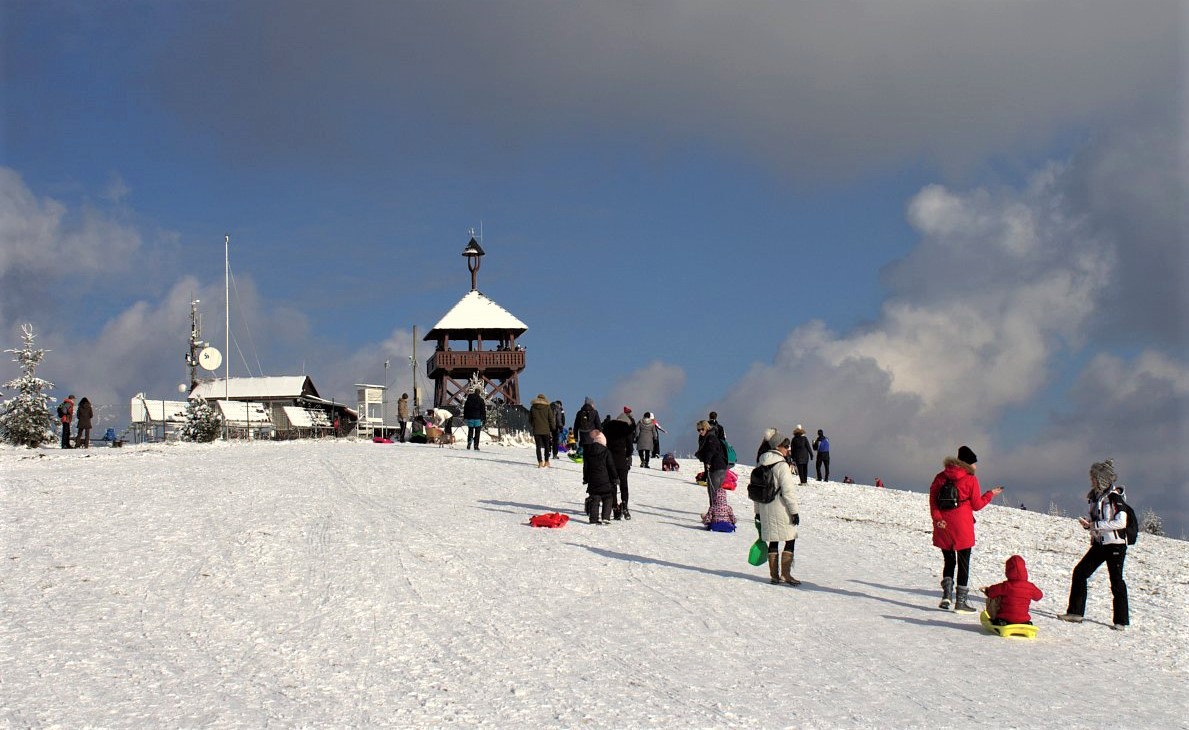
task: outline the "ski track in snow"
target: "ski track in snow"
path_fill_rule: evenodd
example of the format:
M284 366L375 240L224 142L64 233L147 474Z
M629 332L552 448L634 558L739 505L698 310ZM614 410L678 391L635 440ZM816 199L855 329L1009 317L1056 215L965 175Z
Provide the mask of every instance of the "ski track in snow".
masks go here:
M1039 641L1005 640L983 633L977 617L938 610L940 553L932 547L924 494L812 481L797 491L803 517L794 570L803 587L774 586L744 559L754 534L744 466L732 501L740 526L732 535L701 530L706 490L691 483L697 465L685 460L681 473L631 470L633 520L598 528L585 522L580 467L563 458L536 470L531 449L488 446L480 451L346 441L142 446L87 451L0 449L0 613L0 718L10 727L674 727L1101 727L1105 711L1088 697L1093 687L1107 687L1128 701L1130 727L1186 728L1189 711L1189 544L1144 535L1126 559L1133 625L1127 633L1109 631L1110 595L1104 568L1092 580L1086 624L1060 624L1071 570L1087 547L1077 522L993 505L978 514L978 543L972 559L972 588L1000 581L1005 557L1019 552L1047 597L1033 606ZM530 529L527 517L548 511L568 513L572 522L560 530Z

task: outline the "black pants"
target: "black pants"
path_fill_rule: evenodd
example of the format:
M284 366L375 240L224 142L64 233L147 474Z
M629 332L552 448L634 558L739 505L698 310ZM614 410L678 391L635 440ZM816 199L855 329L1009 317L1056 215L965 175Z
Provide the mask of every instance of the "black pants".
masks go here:
M967 549L955 551L951 550L943 550L943 578L955 578L955 563L957 570L957 576L956 585L960 587L968 587L971 549Z
M475 450L479 450L479 439L482 427L468 426L467 441L468 449L473 445Z
M542 435L534 434L535 450L536 456L538 463L550 461L550 455L552 450L549 443L550 435Z
M1113 624L1129 625L1129 609L1127 587L1123 578L1123 570L1126 554L1126 544L1103 545L1094 543L1074 569L1071 584L1067 613L1084 616L1088 590L1087 586L1088 580L1105 561L1107 565L1113 599Z
M778 552L779 545L779 541L772 541L768 543L768 552L769 554ZM796 539L785 541L785 552L794 553L795 547L795 540Z
M604 521L611 521L614 502L614 493L597 495L593 494L589 495L587 502L588 514L592 522L600 519Z
M801 484L806 484L808 476L808 462L798 462L796 465Z
M399 429L399 441L403 444L406 440L406 431L408 422L404 420L398 421Z
M560 430L553 430L551 433L551 441L552 445L551 449L553 458L557 458L559 454L559 438Z
M649 468L650 459L652 455L651 449L639 449L638 454L641 461L641 466L644 468Z
M620 485L619 489L620 495L620 500L616 505L616 506L628 504L629 495L628 486L628 474L629 470L625 468L620 474Z
M818 451L816 458L816 473L818 481L822 481L823 465L825 468L825 481L829 481L830 460L830 456L829 452L822 452Z
M61 449L68 449L72 448L71 443L71 425L68 421L61 424Z

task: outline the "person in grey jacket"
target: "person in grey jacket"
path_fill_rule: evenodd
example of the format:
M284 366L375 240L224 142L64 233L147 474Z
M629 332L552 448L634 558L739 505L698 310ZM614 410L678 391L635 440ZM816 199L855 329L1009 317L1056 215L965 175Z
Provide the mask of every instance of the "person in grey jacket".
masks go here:
M768 439L769 449L762 454L756 468L770 468L778 486L776 499L769 503L753 502L756 514L760 522L760 538L768 544L768 560L771 584L783 583L794 586L800 585L800 581L793 577L791 572L794 562L795 541L798 533L799 510L794 491L794 473L787 462L791 449L791 441L774 428ZM785 542L783 551L778 552L780 540Z
M635 440L641 468L650 468L650 460L657 447L659 432L666 432L653 417L651 412L646 412L636 426L636 433Z
M1111 459L1091 465L1089 473L1091 488L1087 496L1089 504L1089 518L1079 518L1080 525L1089 532L1091 542L1089 550L1073 570L1067 612L1057 617L1063 621L1078 623L1083 622L1087 598L1088 580L1103 563L1107 564L1113 600L1113 630L1124 630L1129 624L1129 608L1127 587L1123 577L1123 570L1127 549L1125 531L1129 514L1117 505L1123 498L1124 488L1115 484L1117 476Z

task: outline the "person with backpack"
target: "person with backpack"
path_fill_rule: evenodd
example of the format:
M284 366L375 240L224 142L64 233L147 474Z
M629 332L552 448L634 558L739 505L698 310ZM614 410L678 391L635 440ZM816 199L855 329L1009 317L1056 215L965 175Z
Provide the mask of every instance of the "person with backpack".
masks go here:
M784 583L793 586L800 585L800 581L792 576L795 545L799 522L799 510L794 491L795 479L788 461L791 451L791 440L776 430L771 428L766 442L769 449L762 454L751 476L747 495L752 499L760 526L760 538L768 544L768 562L771 584ZM779 551L780 541L785 541L784 551Z
M974 512L982 509L1004 490L999 485L983 494L975 474L977 457L967 445L959 448L957 457L946 457L943 470L936 475L930 487L929 505L933 526L933 545L943 551L943 575L941 583L943 596L938 608L964 613L974 613L975 609L967 601L971 550L975 543ZM955 567L957 578L955 585Z
M830 444L822 429L817 429L817 436L812 445L812 449L816 452L816 471L817 481L823 481L822 472L825 466L825 477L824 481L829 481L830 459Z
M468 428L467 435L467 448L469 451L472 447L478 452L481 432L487 416L486 403L481 392L481 386L472 389L464 401L463 412L463 418Z
M713 509L715 501L716 490L720 489L725 479L728 463L726 450L718 435L717 430L710 422L703 420L698 422L696 426L699 437L699 444L694 456L702 462L707 485L709 508Z
M574 419L573 430L577 437L579 455L583 455L584 447L591 442L592 433L600 426L600 418L593 401L590 397L586 397L583 405L576 414Z
M61 449L72 449L71 440L71 424L74 416L75 396L70 394L67 399L60 403L56 410L61 427Z
M87 397L83 397L79 402L76 410L77 420L77 425L75 445L88 450L94 412L91 403Z
M1059 620L1080 624L1084 618L1089 578L1105 561L1107 565L1113 599L1113 630L1124 630L1129 624L1129 608L1127 587L1122 576L1128 543L1134 543L1137 526L1134 522L1134 513L1124 500L1124 487L1115 485L1117 476L1111 459L1093 464L1089 471L1091 488L1087 496L1089 507L1089 518L1079 518L1080 525L1089 532L1091 542L1089 550L1074 569L1066 613L1058 615Z
M808 465L812 457L813 450L802 426L798 424L794 430L791 442L791 451L792 459L796 467L801 485L807 484L808 474Z

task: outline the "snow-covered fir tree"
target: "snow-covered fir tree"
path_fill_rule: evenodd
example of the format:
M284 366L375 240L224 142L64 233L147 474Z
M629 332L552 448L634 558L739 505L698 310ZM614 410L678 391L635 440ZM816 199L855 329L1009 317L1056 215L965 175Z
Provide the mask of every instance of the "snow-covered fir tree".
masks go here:
M35 448L54 439L52 427L53 421L49 406L52 399L44 391L53 388L54 384L36 376L36 369L44 357L45 351L35 347L35 334L31 324L23 324L22 329L23 347L5 351L16 356L12 359L20 365L22 372L21 376L4 384L0 387L16 391L15 396L0 404L0 439L7 443Z
M218 437L222 427L221 415L205 400L200 398L194 398L189 401L185 414L186 420L179 432L180 438L185 441L205 443L213 441Z
M1165 532L1162 519L1153 509L1148 507L1140 519L1139 530L1144 533L1159 536L1164 536Z

